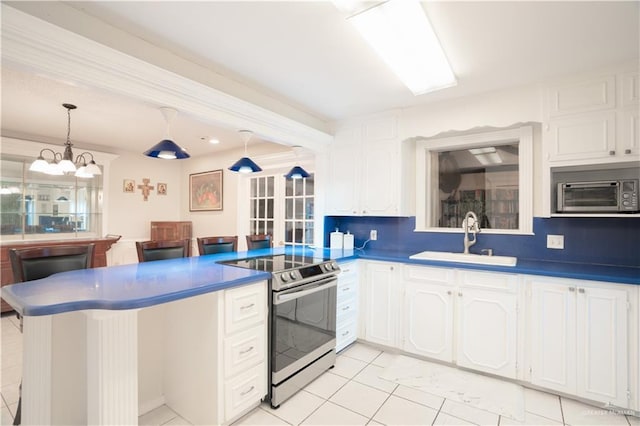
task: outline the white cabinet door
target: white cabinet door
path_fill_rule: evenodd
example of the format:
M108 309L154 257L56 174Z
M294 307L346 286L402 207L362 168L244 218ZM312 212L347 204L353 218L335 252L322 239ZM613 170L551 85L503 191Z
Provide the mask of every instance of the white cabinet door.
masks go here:
M399 296L401 288L397 272L398 268L396 264L383 262L367 262L365 266L366 272L365 291L364 334L365 340L390 347L397 347L397 331L399 312Z
M575 280L533 278L528 280L531 289L532 357L532 383L547 388L622 407L629 407L630 402L627 397L629 364L627 292L620 288L614 288L615 284L600 284Z
M531 313L532 350L531 365L532 383L546 388L569 393L575 392L576 386L576 369L575 365L576 349L576 308L575 287L562 284L544 283L535 280L531 282L532 288Z
M577 291L577 390L578 395L590 399L606 402L610 402L614 405L626 407L629 402L627 398L628 380L627 368L628 356L627 331L627 293L622 290L606 288L587 287L580 285Z
M551 120L550 125L550 133L548 141L549 147L549 161L564 161L609 158L613 159L616 154L616 115L614 111L606 111L604 112L592 112L566 118Z
M338 130L332 145L328 168L328 213L334 215L353 215L360 214L360 204L358 188L360 181L361 160L362 161L360 144L361 138L361 132L359 128L349 127Z
M457 345L457 365L515 379L517 362L516 356L517 350L516 332L517 328L517 295L511 293L479 288L461 287L458 292Z
M401 175L399 168L393 166L398 164L398 143L392 140L365 145L363 174L362 181L364 182L362 190L362 215L385 216L399 214L400 194L398 181Z
M403 308L404 319L403 328L403 350L413 353L448 362L453 362L453 291L452 286L421 282L405 282L405 298Z

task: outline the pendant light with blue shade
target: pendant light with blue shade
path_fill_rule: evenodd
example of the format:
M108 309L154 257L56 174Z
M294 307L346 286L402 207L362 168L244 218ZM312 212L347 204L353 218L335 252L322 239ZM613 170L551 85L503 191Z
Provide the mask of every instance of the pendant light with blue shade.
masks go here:
M249 130L239 130L239 134L244 141L244 156L230 167L229 166L229 170L236 172L243 173L253 173L263 171L260 167L247 156L247 145L253 134L253 132Z
M307 178L311 175L300 166L296 165L286 174L283 176L287 179L300 179ZM303 148L299 146L293 146L292 148L296 155L296 159L297 161L299 151Z
M186 151L169 138L169 127L170 123L177 114L177 110L167 107L161 107L160 110L164 117L167 125L166 138L162 140L148 150L143 153L145 155L153 158L170 159L185 159L191 157Z

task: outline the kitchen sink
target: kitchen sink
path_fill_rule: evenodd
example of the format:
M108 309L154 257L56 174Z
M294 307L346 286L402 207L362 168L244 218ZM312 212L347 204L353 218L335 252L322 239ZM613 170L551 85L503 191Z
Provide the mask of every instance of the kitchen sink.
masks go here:
M494 256L474 254L469 254L449 252L425 251L410 256L410 259L456 262L478 264L504 266L515 266L517 262L517 258L508 256Z

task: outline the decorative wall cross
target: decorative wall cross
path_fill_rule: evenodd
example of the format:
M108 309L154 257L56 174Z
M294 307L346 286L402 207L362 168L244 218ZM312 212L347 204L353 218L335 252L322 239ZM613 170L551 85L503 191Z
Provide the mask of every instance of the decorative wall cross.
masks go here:
M142 190L143 198L144 201L148 201L148 197L150 192L154 189L154 186L149 186L150 180L151 179L147 178L143 178L142 180L143 184L142 185L138 185L137 188Z

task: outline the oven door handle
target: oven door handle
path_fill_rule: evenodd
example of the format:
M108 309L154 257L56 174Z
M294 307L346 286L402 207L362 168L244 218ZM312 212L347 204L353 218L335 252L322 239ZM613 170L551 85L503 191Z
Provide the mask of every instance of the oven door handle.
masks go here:
M273 304L276 305L281 304L294 299L302 297L337 286L337 278L333 277L332 278L325 280L309 285L301 286L304 288L298 289L293 289L282 292L274 296L274 300Z

